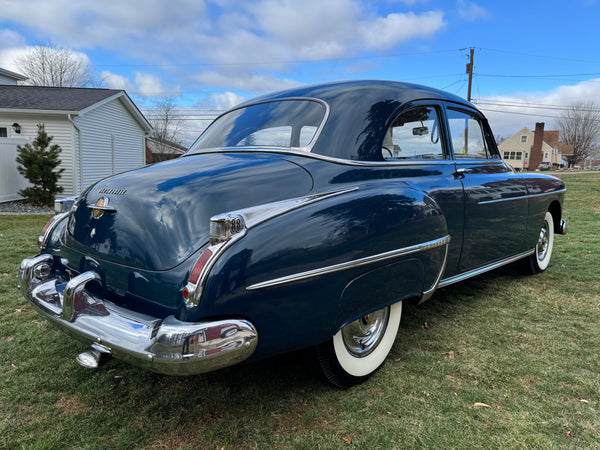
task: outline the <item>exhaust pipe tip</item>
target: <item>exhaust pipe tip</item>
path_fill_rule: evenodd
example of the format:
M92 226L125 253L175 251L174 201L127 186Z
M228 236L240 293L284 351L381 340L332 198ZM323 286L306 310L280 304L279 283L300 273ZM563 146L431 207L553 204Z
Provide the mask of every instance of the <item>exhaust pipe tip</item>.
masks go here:
M91 369L96 369L103 365L111 358L111 354L108 348L94 344L92 348L86 351L79 354L76 358L77 363L86 368Z

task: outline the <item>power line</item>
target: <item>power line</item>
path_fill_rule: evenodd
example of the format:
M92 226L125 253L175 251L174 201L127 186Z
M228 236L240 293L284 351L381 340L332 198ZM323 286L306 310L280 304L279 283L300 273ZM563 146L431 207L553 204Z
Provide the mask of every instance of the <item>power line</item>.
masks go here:
M474 99L473 103L480 105L502 106L512 108L526 108L548 110L567 111L572 109L574 107L571 105L552 105L546 104L526 103L516 102L502 101L498 101L482 99ZM600 108L592 107L585 107L585 106L580 109L591 112L600 112Z
M583 62L587 63L600 64L600 61L589 60L570 58L558 57L554 55L542 55L504 50L494 49L482 47L478 47L479 49L494 52L515 55L545 59L549 59L565 61L578 62Z

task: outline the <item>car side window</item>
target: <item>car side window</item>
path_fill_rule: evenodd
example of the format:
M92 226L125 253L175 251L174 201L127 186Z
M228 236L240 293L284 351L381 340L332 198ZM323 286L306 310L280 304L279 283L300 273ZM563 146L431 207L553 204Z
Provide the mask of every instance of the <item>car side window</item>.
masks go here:
M396 118L386 133L382 146L382 157L386 160L444 159L445 155L440 137L439 116L437 108L429 106L418 106L402 113Z
M482 125L477 117L469 113L449 108L447 111L449 130L455 157L457 159L487 159L491 157L484 136Z

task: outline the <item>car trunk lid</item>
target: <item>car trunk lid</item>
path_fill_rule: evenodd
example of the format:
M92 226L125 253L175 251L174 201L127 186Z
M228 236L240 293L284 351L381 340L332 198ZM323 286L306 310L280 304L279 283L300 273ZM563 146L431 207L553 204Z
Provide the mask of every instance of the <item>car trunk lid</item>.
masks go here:
M92 186L78 202L68 225L67 246L91 257L146 270L167 270L181 263L209 240L209 219L214 215L243 208L305 195L312 189L312 179L306 170L277 154L253 153L209 153L189 156L107 178Z

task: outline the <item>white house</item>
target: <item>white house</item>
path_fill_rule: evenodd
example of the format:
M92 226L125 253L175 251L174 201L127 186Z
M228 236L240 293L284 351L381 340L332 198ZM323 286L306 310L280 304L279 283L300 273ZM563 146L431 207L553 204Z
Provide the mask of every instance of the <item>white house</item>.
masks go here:
M0 85L16 85L20 81L24 81L28 79L27 77L4 69L0 68Z
M26 186L26 182L16 169L16 146L31 141L36 137L39 123L44 124L47 133L54 138L51 144L59 144L62 150L60 167L65 168L60 183L64 190L61 195L65 196L78 194L92 183L110 175L143 166L145 162L145 140L152 127L124 90L27 86L12 84L2 84L3 79L16 79L13 73L2 70L0 74L0 202L19 199L18 191Z

